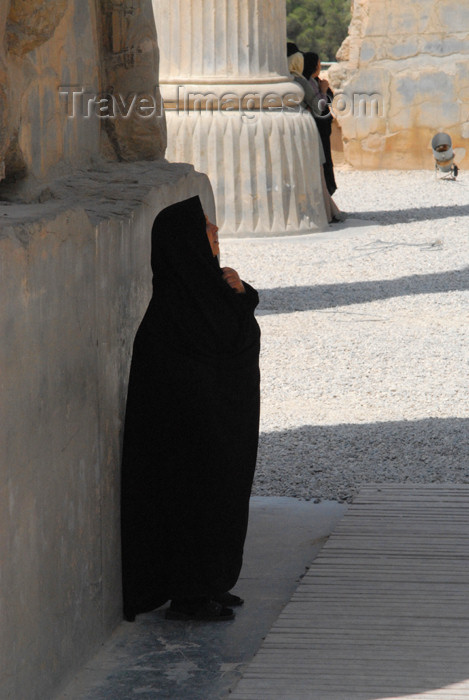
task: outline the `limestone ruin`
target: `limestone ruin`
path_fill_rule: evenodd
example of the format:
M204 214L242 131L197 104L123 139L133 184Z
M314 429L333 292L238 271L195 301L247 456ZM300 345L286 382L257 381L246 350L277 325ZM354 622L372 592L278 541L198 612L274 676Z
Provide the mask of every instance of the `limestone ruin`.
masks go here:
M0 178L16 182L25 178L43 181L52 175L68 174L70 169L96 162L103 156L110 160L162 159L166 146L165 126L157 89L158 52L151 0L96 0L79 3L68 0L9 0L0 8L0 34L5 37L0 49ZM151 93L158 104L157 113L153 119L141 119L135 110L127 119L99 119L98 107L90 100L104 96L109 91L126 99L132 94ZM72 99L75 103L76 115L70 114Z
M0 369L2 392L0 407L0 553L2 568L0 595L0 654L6 670L0 677L0 698L51 698L70 675L81 666L121 620L119 550L119 484L120 440L132 339L151 292L150 231L155 216L164 206L199 193L208 216L215 217L214 194L208 176L196 171L190 162L212 174L220 221L227 232L278 233L310 230L325 220L317 184L317 136L311 120L267 113L252 128L221 114L212 119L206 110L179 123L174 112L168 116L171 161L165 160L167 137L158 84L158 47L152 9L159 25L165 92L180 79L199 90L234 88L234 93L281 86L290 90L283 48L285 23L281 0L195 0L191 3L150 0L2 0L0 7ZM469 134L468 7L455 0L419 0L407 5L389 0L355 0L350 36L341 49L341 62L332 73L338 91L380 95L383 108L375 117L340 115L347 161L358 167L434 167L428 143L436 130L448 130L457 148ZM211 23L200 24L203 4ZM127 118L110 119L116 108ZM188 3L195 12L183 16Z
M329 70L329 78L336 93L335 110L342 130L345 160L354 167L375 169L386 168L433 168L433 159L430 144L434 134L441 131L450 134L454 146L467 150L465 158L457 163L462 167L469 167L469 22L469 6L459 0L415 0L405 3L389 0L353 0L353 14L349 34L338 53L339 63Z

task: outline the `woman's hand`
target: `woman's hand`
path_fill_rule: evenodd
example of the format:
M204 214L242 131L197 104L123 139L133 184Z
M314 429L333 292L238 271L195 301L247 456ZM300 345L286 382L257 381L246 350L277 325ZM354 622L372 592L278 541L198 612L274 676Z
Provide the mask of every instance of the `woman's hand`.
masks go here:
M329 83L327 79L319 79L318 83L319 85L320 91L324 94L326 94L327 90L329 87Z
M222 276L229 286L233 289L238 293L245 293L245 289L243 284L238 274L234 269L227 267L222 267Z

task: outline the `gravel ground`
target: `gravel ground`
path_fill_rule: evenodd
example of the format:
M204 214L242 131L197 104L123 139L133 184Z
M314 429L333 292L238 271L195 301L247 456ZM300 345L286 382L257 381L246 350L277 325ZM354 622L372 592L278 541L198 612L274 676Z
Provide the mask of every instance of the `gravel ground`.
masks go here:
M360 172L336 171L338 189L334 199L350 216L346 222L330 227L328 231L304 236L222 240L222 265L231 265L260 292L258 318L262 331L262 408L259 456L253 494L350 501L362 484L385 482L446 482L469 483L469 174L462 172L456 181L435 179L433 171L394 171Z

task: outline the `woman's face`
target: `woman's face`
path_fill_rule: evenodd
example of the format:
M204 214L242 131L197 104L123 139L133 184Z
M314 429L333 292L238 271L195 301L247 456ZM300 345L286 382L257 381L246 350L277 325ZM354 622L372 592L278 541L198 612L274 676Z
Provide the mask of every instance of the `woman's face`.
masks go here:
M321 62L322 61L318 60L318 63L314 72L313 72L311 77L314 78L318 77L320 73L322 68L321 66Z
M217 256L220 252L219 248L218 233L218 227L214 224L210 222L207 216L205 216L206 222L206 230L207 234L210 244L213 256Z

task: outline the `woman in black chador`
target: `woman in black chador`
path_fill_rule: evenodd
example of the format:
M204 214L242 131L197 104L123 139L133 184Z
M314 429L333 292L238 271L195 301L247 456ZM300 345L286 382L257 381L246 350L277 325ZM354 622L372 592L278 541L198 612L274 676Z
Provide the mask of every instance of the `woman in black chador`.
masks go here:
M325 160L323 167L326 184L328 192L332 196L337 189L334 172L330 139L331 139L332 123L333 116L329 108L334 96L329 86L328 81L319 77L322 67L318 54L311 52L306 52L304 55L304 63L303 76L308 80L314 91L315 99L315 107L313 114L324 150Z
M240 278L235 270L219 267L217 228L206 219L198 196L166 208L156 218L152 231L153 296L135 338L129 382L124 435L122 489L122 530L124 617L132 621L138 613L152 610L172 600L165 617L175 619L226 620L234 617L231 607L243 601L229 592L239 577L248 519L249 500L257 453L259 422L259 356L260 330L253 314L258 302L257 292Z

